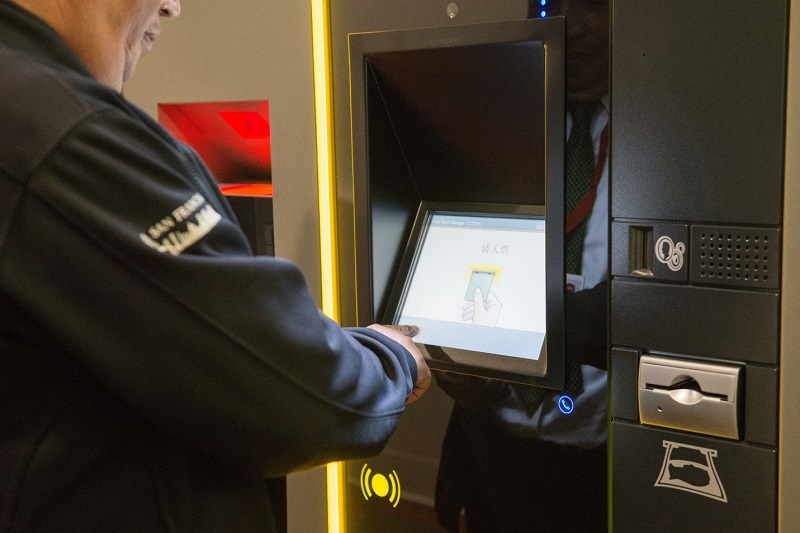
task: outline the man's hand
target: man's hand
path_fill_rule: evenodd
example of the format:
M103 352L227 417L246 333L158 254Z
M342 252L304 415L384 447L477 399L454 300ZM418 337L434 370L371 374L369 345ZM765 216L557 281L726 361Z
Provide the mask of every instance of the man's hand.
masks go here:
M415 326L387 326L376 324L368 326L368 327L392 339L401 344L404 348L410 352L417 365L417 381L411 393L406 400L406 405L412 403L421 397L424 392L428 389L431 383L431 372L421 353L414 343L411 338L419 332L419 328Z

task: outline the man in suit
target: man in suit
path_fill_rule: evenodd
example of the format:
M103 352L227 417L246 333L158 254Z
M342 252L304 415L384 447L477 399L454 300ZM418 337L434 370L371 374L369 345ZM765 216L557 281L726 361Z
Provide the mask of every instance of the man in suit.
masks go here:
M437 374L437 381L456 401L444 442L437 484L436 507L440 523L450 532L458 531L462 509L468 532L496 531L589 532L606 530L607 484L607 347L608 167L607 163L609 0L549 0L544 8L539 0L530 0L530 16L538 17L543 9L549 15L566 16L566 84L568 117L567 172L569 176L571 144L583 136L584 152L588 152L589 184L574 203L579 206L567 213L566 238L568 280L565 304L566 359L579 371L582 383L574 397L575 407L572 414L566 416L558 409L559 392L529 395L532 388ZM527 396L538 396L533 402Z

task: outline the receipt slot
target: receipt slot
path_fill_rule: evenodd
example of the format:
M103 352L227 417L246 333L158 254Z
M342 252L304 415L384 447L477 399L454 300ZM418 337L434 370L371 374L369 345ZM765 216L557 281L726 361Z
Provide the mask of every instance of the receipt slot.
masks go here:
M640 359L638 392L640 423L734 439L740 439L741 428L743 368L736 366L645 355Z

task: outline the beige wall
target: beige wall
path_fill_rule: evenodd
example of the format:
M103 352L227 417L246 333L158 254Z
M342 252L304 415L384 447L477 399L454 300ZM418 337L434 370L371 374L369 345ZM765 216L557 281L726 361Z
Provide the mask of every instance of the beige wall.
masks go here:
M241 100L270 100L276 255L291 259L301 267L319 306L320 294L318 217L316 197L316 164L311 39L311 10L309 1L236 0L232 1L183 1L183 13L175 21L166 21L153 53L143 59L134 77L125 89L125 95L155 117L158 103ZM323 468L288 476L289 532L325 531L327 522L325 503L325 473Z
M800 258L800 152L796 149L800 144L800 4L796 1L791 4L790 17L790 34L788 74L786 157L784 200L784 215L782 307L780 387L781 395L780 401L779 484L779 527L781 532L800 531L800 509L797 504L797 496L800 492L800 463L797 458L800 447L800 357L800 266L798 262Z
M297 1L238 0L231 2L212 1L183 2L183 11L178 19L164 22L161 35L152 53L142 60L135 75L125 88L125 95L155 117L158 103L240 100L270 100L275 216L276 254L296 261L304 271L318 303L320 294L318 239L318 216L316 206L316 168L311 40L311 2Z

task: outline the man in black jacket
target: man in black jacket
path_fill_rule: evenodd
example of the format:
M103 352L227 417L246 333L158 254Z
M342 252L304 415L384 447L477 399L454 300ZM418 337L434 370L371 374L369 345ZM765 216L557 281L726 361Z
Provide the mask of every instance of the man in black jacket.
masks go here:
M405 405L427 389L431 373L409 338L382 326L344 330L319 312L298 269L288 261L253 256L233 214L198 157L120 94L123 84L160 33L160 19L178 16L179 0L0 0L0 275L0 530L105 531L269 531L275 528L264 479L331 461L378 453L392 432Z

